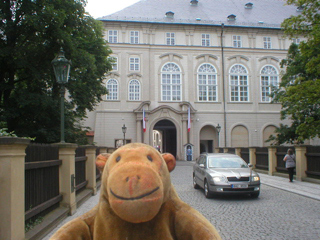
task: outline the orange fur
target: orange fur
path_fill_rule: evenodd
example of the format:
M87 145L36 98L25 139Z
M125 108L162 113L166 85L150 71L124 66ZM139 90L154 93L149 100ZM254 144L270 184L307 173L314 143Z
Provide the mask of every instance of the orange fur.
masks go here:
M142 240L168 240L172 239L181 240L208 240L221 239L215 228L197 211L182 201L178 196L171 183L169 171L175 169L176 161L173 155L166 153L162 155L152 147L141 143L131 143L120 148L108 157L97 157L97 165L103 169L101 191L100 199L98 205L87 213L66 224L50 240L69 240L80 239L87 240L91 239L98 240Z

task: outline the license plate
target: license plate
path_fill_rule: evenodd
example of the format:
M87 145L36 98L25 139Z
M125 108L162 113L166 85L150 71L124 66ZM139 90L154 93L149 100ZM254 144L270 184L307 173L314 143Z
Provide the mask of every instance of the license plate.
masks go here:
M232 183L231 188L248 188L248 184L233 184Z

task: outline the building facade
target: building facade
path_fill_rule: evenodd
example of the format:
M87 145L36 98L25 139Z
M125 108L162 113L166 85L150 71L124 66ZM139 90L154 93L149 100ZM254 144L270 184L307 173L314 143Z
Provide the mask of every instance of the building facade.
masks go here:
M112 51L113 70L105 75L105 85L109 92L94 112L89 113L86 124L94 130L94 143L115 148L125 142L143 142L157 147L163 152L170 152L180 159L186 159L186 148L191 146L193 159L203 152L213 152L215 147L260 147L270 145L266 141L280 123L281 104L272 103L269 95L272 87L277 87L281 79L280 61L286 57L288 48L293 41L300 42L300 38L292 39L285 38L279 24L286 18L299 13L299 8L285 5L285 1L277 0L258 0L249 2L240 0L160 0L143 0L118 12L99 19L105 28L105 37ZM127 128L126 133L121 132L124 124Z

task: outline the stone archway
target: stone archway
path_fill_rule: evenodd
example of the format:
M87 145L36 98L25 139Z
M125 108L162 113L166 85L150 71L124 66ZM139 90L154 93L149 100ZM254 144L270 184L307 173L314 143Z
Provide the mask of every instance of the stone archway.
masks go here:
M200 153L204 152L213 153L216 143L216 139L217 133L216 129L212 126L207 125L202 128L200 132Z
M176 157L177 155L177 131L175 126L174 123L169 120L164 119L157 122L154 127L153 130L157 131L161 134L161 138L160 151L163 152L168 152L172 154Z

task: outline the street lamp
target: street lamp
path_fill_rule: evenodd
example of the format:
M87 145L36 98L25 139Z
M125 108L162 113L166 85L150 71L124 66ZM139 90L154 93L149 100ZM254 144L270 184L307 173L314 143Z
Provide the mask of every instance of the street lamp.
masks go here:
M66 59L62 47L61 47L59 52L57 56L53 59L51 63L52 63L55 75L57 81L61 86L60 92L61 96L61 125L60 123L61 129L61 135L60 142L63 143L65 142L64 129L64 103L65 85L68 81L69 73L70 71L71 61Z
M217 124L216 129L218 133L218 147L220 147L219 140L219 135L221 128L221 127L218 122L218 126Z
M125 125L125 123L122 128L122 131L124 135L123 144L124 146L125 144L125 140L126 142L125 137L125 136L127 128Z

